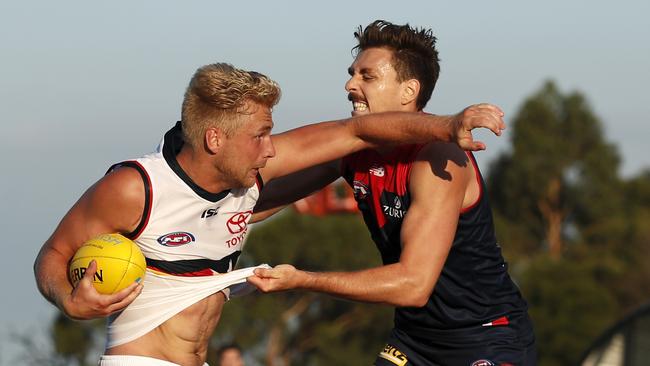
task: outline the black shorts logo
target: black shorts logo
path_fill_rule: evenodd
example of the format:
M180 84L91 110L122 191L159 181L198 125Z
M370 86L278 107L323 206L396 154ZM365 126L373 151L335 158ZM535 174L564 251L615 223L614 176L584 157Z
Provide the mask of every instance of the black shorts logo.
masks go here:
M400 366L404 366L407 364L408 360L407 356L396 348L390 344L386 344L383 350L379 353L379 357L380 357L389 361L396 365Z

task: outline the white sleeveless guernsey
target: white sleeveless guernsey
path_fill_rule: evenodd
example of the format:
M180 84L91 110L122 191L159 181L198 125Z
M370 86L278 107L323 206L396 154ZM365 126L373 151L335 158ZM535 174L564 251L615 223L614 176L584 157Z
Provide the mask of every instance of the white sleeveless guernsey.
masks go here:
M257 184L252 187L228 190L216 194L205 191L193 182L181 168L176 160L176 155L182 145L181 129L179 123L165 135L158 151L135 160L116 164L111 170L125 165L139 170L145 185L145 207L142 219L136 230L128 235L137 243L147 260L147 271L142 292L125 310L109 317L107 327L107 349L129 342L144 335L189 306L214 293L223 290L227 298L230 294L228 287L239 284L232 294L250 292L250 286L246 282L246 277L253 275L254 267L232 271L241 252L248 226L262 183L259 175Z

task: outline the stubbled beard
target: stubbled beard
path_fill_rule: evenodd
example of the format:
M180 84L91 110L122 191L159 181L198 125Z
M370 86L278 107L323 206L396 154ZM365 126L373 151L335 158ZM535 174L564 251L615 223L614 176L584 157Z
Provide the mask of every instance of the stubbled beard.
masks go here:
M248 181L248 170L246 173L242 173L241 169L237 169L233 164L228 165L216 164L215 168L218 170L221 175L223 180L226 182L228 187L225 189L231 189L248 188L252 187L255 183L255 179L251 182Z

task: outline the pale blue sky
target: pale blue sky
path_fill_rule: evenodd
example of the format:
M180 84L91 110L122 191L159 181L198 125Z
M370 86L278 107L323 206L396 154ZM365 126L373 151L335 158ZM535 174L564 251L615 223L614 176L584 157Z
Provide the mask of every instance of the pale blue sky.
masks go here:
M354 28L378 18L432 28L437 36L443 72L426 111L451 114L474 102L491 102L502 106L508 117L513 116L523 99L541 87L545 79L554 79L563 92L578 90L585 94L604 125L607 138L617 144L623 158L622 173L628 177L649 166L647 140L650 135L650 94L646 88L650 83L650 1L550 1L530 3L523 1L325 1L321 2L257 1L236 2L212 1L72 1L54 2L22 0L0 2L0 107L4 137L0 150L3 171L0 186L2 208L0 228L5 237L0 279L4 292L0 317L0 365L8 364L15 352L10 336L24 327L43 334L55 310L37 294L31 270L33 257L66 211L89 185L101 176L109 164L153 150L162 133L178 119L183 91L195 68L218 60L262 72L280 82L284 96L274 115L277 132L309 122L347 117L351 108L343 88L351 58ZM500 139L481 133L490 150L478 155L484 166L509 144L508 132Z

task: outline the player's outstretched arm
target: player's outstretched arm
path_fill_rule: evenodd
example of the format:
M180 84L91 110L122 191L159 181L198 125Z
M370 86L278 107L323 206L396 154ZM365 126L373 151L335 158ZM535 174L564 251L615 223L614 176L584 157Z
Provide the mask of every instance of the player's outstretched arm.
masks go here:
M264 181L289 174L308 167L337 159L354 152L368 148L389 145L441 141L454 142L464 149L473 150L485 149L485 144L479 141L474 141L471 132L474 128L488 128L499 136L504 128L503 113L498 107L490 104L479 104L468 107L456 115L440 116L425 113L391 112L374 113L342 120L312 124L272 136L276 154L275 158L268 161L267 166L260 171Z
M83 195L64 217L52 235L43 245L34 263L35 277L39 290L47 300L51 302L72 319L88 319L106 316L127 306L142 291L142 285L134 284L115 294L107 295L98 293L92 285L92 281L97 265L92 263L78 284L74 289L67 278L68 263L76 251L84 242L102 233L129 232L138 225L144 206L144 185L138 172L130 168L122 168L104 177L89 189Z
M411 176L410 190L412 201L403 223L401 232L402 252L399 262L356 272L328 272L318 273L302 271L291 265L283 264L270 269L257 269L255 275L247 280L264 292L273 292L294 289L302 289L326 293L353 300L388 304L394 306L423 306L432 292L453 241L459 214L463 203L465 188L471 175L466 155L456 147L447 144L423 151L431 160L422 159L415 163Z

